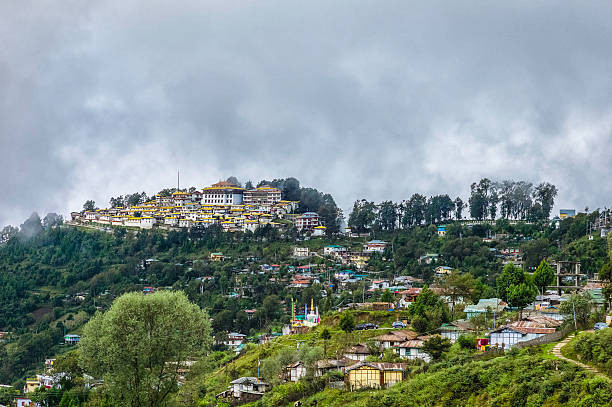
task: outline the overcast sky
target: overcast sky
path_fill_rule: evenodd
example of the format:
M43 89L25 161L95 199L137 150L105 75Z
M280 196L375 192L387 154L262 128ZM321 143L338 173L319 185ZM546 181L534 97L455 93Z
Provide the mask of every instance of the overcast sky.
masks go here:
M608 1L472 1L287 1L81 1L22 0L0 2L0 225L19 224L33 211L66 213L80 209L87 198L105 208L110 196L145 190L148 194L176 184L176 170L181 170L182 185L202 187L232 175L243 181L295 176L304 184L331 193L345 210L357 198L402 200L415 192L467 197L470 183L484 177L550 181L559 187L558 206L575 208L610 206L612 193L612 3Z

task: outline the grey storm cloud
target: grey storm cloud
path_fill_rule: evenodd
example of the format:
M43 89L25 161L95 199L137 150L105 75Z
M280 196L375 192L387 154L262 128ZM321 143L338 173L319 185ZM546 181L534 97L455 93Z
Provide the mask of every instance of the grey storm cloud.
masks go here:
M89 198L106 207L109 197L142 190L152 193L175 184L177 168L185 185L201 187L233 174L243 181L295 176L304 184L331 193L345 209L357 198L402 200L417 192L467 196L470 183L482 177L553 181L559 188L558 205L581 208L608 205L611 197L612 136L612 7L608 1L515 1L511 2L385 1L135 1L26 1L0 3L0 184L0 224L20 224L32 211L69 213Z

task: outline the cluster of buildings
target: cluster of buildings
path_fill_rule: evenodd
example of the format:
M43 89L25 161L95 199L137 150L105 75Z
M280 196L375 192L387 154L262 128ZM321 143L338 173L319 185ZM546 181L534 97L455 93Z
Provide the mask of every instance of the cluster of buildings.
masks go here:
M34 392L39 388L50 389L55 386L58 386L60 381L65 375L64 373L54 373L53 369L56 359L45 359L45 372L41 374L37 374L33 377L26 378L24 387L21 391L21 394L15 396L12 405L19 407L38 406L39 404L33 402L30 396ZM0 385L0 387L4 387L12 389L12 386Z
M346 247L338 245L329 245L323 248L323 255L339 260L340 263L346 266L351 266L357 269L364 269L367 265L370 258L373 253L383 253L388 244L389 243L379 240L372 240L365 243L361 251L349 251ZM293 254L295 258L304 258L317 254L312 252L308 248L302 247L295 247Z
M279 228L282 224L277 219L287 219L296 225L298 230L322 235L325 231L318 214L311 212L300 214L294 214L299 202L282 200L281 189L265 185L251 190L247 190L227 181L222 181L202 189L188 192L179 190L168 196L156 195L152 200L135 206L101 209L71 213L71 222L77 224L90 224L132 227L144 229L150 229L154 227L173 228L188 228L199 226L221 225L225 231L255 231L259 226L268 225Z

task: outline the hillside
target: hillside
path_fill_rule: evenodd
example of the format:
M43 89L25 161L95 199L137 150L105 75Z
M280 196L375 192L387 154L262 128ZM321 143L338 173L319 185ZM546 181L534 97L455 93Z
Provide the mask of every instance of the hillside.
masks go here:
M223 232L220 227L186 230L127 230L118 226L107 232L63 225L42 228L31 237L14 236L0 246L0 331L6 332L0 346L0 382L22 387L26 377L41 372L46 358L69 353L75 348L62 342L63 334L81 334L84 324L98 311L107 311L116 297L126 292L152 290L184 291L189 300L208 312L212 319L212 329L217 342L210 356L196 363L177 397L194 405L201 401L213 403L217 394L225 390L229 381L242 376L257 376L258 361L267 363L268 374L274 358L302 343L317 356L325 348L325 358L339 357L343 349L388 331L393 320L404 319L411 324L410 328L421 333L435 332L443 321L464 317L462 305L452 312L450 304L442 304L436 294L431 294L431 300L438 304L413 315L406 311L352 311L356 323L375 322L380 329L347 334L338 327L339 310L352 302L398 301L399 297L392 292L370 288L373 280L393 281L396 277L409 276L420 285L441 284L434 271L438 265L448 266L471 279L466 302L471 303L495 296L504 262L515 258L505 254L510 247L521 253L521 260L527 270L544 258L581 261L586 277L592 277L608 260L606 238L584 236L582 231L589 217L582 214L560 222L559 227L549 223L498 222L469 225L464 222L449 222L443 237L432 224L392 231L377 230L367 236L353 237L344 235L315 237L302 234L280 234L273 229L263 234ZM283 336L261 347L254 344L260 334L278 332L291 318L291 304L296 304L299 312L312 302L318 307L323 317L322 325L306 334ZM322 254L328 245L343 247L350 253L359 253L370 239L384 240L385 251L371 254L361 269L344 257ZM244 353L237 358L221 344L229 332L238 332L250 337ZM307 269L308 287L292 287L291 283L300 267ZM349 269L366 277L361 280L343 283L337 275ZM295 247L309 250L309 257L294 257ZM324 326L329 329L332 338L326 341L319 337ZM327 389L319 394L333 402L335 391ZM417 363L409 369L411 376L423 370L422 363ZM272 397L288 385L280 385L265 397ZM222 261L213 260L210 253L223 253ZM421 262L432 253L436 255L434 263ZM356 392L342 397L360 397L368 392ZM510 312L503 318L516 319L517 312ZM394 398L394 389L384 392Z

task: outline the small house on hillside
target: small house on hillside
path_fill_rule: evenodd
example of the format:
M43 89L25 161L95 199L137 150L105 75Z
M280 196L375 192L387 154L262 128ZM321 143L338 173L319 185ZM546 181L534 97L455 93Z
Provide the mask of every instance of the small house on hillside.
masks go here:
M309 248L305 247L295 247L293 251L293 256L298 258L302 258L309 257Z
M370 287L369 291L379 290L383 290L387 289L391 286L390 285L388 280L373 280Z
M223 343L231 349L235 349L242 345L245 341L246 339L246 335L240 333L232 332L227 335L227 338Z
M317 361L316 367L317 369L316 375L321 376L331 371L336 371L345 372L345 368L355 363L353 360L342 358L344 359L325 359Z
M365 361L366 357L370 355L369 349L366 345L362 344L358 344L348 348L344 353L344 357L352 360L359 361Z
M253 377L242 377L230 382L230 385L226 391L221 393L216 396L217 399L222 398L230 398L244 402L259 400L268 389L269 385L259 378Z
M486 313L487 309L491 312L495 312L498 314L507 309L508 307L506 303L502 300L497 298L490 298L488 299L480 299L478 303L474 305L469 305L464 308L464 312L467 314L467 318L470 319L475 317Z
M323 254L327 256L335 255L337 256L343 254L341 253L346 253L347 249L345 247L338 245L329 245L323 248Z
M440 333L442 337L447 338L453 343L457 340L459 336L466 334L471 334L476 332L474 327L470 321L464 320L459 320L449 323L443 323L440 329Z
M364 244L363 249L364 252L369 253L376 252L383 253L388 243L380 240L372 240Z
M225 257L224 257L223 253L220 252L210 253L210 259L213 261L223 261Z
M15 400L15 406L18 407L26 407L34 405L31 400L31 399L24 397L17 397Z
M394 347L408 340L414 339L419 335L415 332L406 330L399 331L392 331L383 335L372 338L374 341L378 342L381 348L384 349Z
M304 363L300 361L295 362L286 366L284 370L285 370L284 375L286 381L296 382L306 375L306 367Z
M555 332L557 327L560 326L560 322L551 318L541 317L535 317L531 319L518 321L507 325L502 326L490 332L490 342L491 346L502 347L508 349L521 342L528 341Z
M406 367L406 363L386 363L360 362L352 366L346 368L346 385L352 390L363 388L384 388L389 387L402 380Z
M440 276L441 275L451 274L452 272L452 268L447 266L439 266L435 268L435 273Z
M419 257L418 262L420 264L432 264L432 263L437 261L439 257L439 255L435 253L428 253L424 255Z
M75 345L79 343L80 341L80 336L75 334L68 334L64 336L64 340L65 344L71 345Z
M400 298L398 304L399 308L406 308L416 300L416 298L420 293L423 289L416 287L412 287L405 290L399 291Z
M396 346L397 352L401 357L413 360L420 359L428 363L431 359L430 355L423 351L423 344L426 337L418 337L418 338L406 341Z

